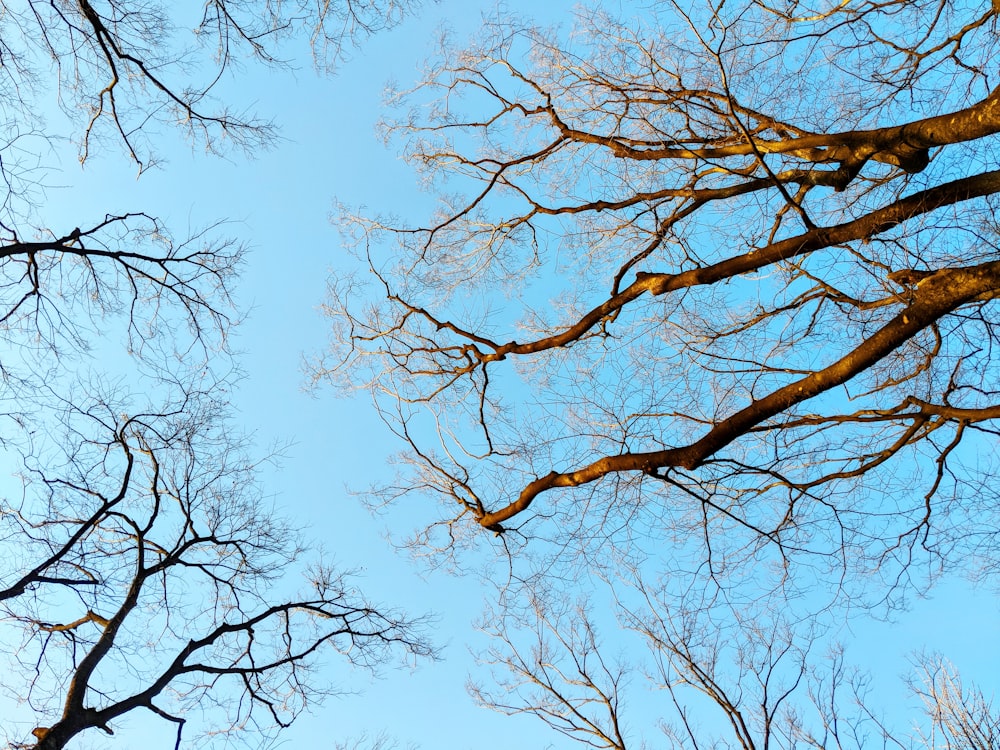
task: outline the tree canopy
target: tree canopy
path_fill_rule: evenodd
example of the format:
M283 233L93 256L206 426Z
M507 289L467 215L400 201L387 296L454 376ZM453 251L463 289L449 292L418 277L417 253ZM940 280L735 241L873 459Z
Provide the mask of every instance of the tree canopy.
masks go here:
M122 716L140 710L165 723L177 749L198 735L184 729L192 711L209 715L195 724L202 736L252 730L254 744L287 725L314 699L331 691L336 681L316 670L317 656L332 648L354 665L371 668L399 652L429 656L420 621L371 603L337 570L317 559L305 560L300 531L273 511L259 480L257 462L227 416L228 406L216 390L184 392L155 410L117 393L105 394L93 382L86 396L70 404L24 459L25 496L0 514L1 548L13 563L0 589L0 609L8 655L5 686L32 708L40 723L30 731L38 742L17 747L62 748L88 730L100 729L111 735Z
M235 423L229 398L241 372L228 340L244 313L232 301L246 246L214 225L180 235L149 206L108 207L102 215L53 215L47 204L66 139L73 142L84 167L98 156L125 156L123 167L134 174L157 165L164 131L180 131L209 153L254 152L273 143L274 124L229 100L232 73L247 65L284 66L282 43L303 36L311 38L317 67L330 70L354 41L397 22L411 3L280 3L220 0L199 4L26 0L0 3L0 176L6 189L0 209L0 396L3 400L0 463L8 475L0 505L0 640L3 644L3 692L22 706L21 715L4 720L1 734L10 747L58 749L116 731L130 712L146 713L166 728L172 746L212 741L263 743L338 682L318 666L331 651L345 663L372 669L388 659L430 655L421 620L372 603L341 572L307 549L299 527L275 512L258 470L268 459Z
M412 544L462 562L469 547L495 545L492 573L505 589L504 607L486 622L501 644L494 661L514 677L500 691L483 690L484 702L507 712L534 712L562 732L596 747L632 747L618 728L622 675L600 646L598 609L645 642L656 685L694 685L728 717L724 746L831 746L846 675L835 661L822 673L813 652L846 612L891 610L948 571L996 582L998 516L995 490L998 384L996 309L1000 288L997 147L1000 99L994 67L1000 41L996 4L901 0L819 3L754 1L730 3L658 3L637 13L582 9L569 30L501 19L469 47L442 47L420 84L395 96L396 114L384 123L437 200L437 210L422 223L343 208L340 225L352 241L359 269L333 279L328 309L335 335L316 376L370 392L385 421L402 441L400 475L371 489L370 500L391 515L405 497L432 502ZM676 698L672 746L713 745L687 723L689 704ZM785 698L809 692L826 734L804 726ZM944 690L953 673L930 659L925 693ZM875 722L882 739L899 736Z
M835 643L859 614L896 615L947 572L995 585L998 560L996 304L1000 289L998 28L998 3L939 0L730 0L581 9L570 27L495 17L468 46L446 35L418 85L392 92L384 132L420 174L437 210L412 224L408 206L389 206L384 216L342 205L338 225L353 247L357 272L336 270L328 305L334 343L313 374L368 393L400 443L399 472L367 495L401 535L416 506L426 520L409 543L418 554L476 575L492 605L479 625L492 644L471 691L483 707L537 717L562 736L594 748L737 748L996 747L1000 721L990 700L939 654L917 655L910 692L924 708L911 730L882 715L884 699ZM168 730L171 745L263 743L336 685L325 655L365 668L432 655L421 620L375 604L307 547L296 522L274 512L258 472L268 459L236 425L230 400L240 366L229 340L245 312L232 302L247 250L218 225L180 232L148 205L53 217L46 204L61 142L69 138L82 165L114 153L133 175L161 165L161 137L178 133L209 154L252 155L278 142L273 113L254 113L232 92L245 72L288 67L285 43L309 39L316 67L330 71L357 40L398 23L416 1L211 0L196 4L110 0L0 2L0 312L1 464L21 482L0 500L0 636L4 693L25 708L3 737L12 748L64 748L113 734L135 713ZM638 681L664 697L652 710L636 699ZM101 355L126 353L127 377ZM381 733L359 741L381 748L393 740Z
M813 552L875 566L925 553L942 561L956 545L990 549L989 521L970 528L989 468L962 465L960 446L991 445L997 412L992 316L998 269L994 202L1000 183L991 155L1000 122L1000 94L991 85L988 65L997 45L993 7L891 2L840 5L826 13L749 2L691 15L670 4L643 21L621 21L597 12L584 15L571 35L503 23L489 28L481 45L460 53L448 49L420 87L399 97L405 116L386 125L435 186L450 180L438 212L426 226L397 226L379 218L345 217L376 280L370 308L358 305L352 277L334 283L330 308L337 337L326 371L372 388L387 418L410 443L415 473L405 486L443 500L447 526L460 517L511 538L596 533L602 539L640 524L679 529L725 527L782 557ZM429 412L440 428L430 443L407 426Z

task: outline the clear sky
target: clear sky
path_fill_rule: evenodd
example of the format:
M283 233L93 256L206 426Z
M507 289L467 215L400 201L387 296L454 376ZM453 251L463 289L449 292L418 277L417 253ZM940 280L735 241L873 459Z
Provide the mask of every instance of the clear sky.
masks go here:
M335 741L381 730L408 746L439 750L574 747L532 718L507 718L475 707L465 690L466 678L476 670L473 653L483 646L472 625L493 589L474 579L431 570L391 549L384 530L391 525L396 532L420 526L420 510L393 509L391 516L371 517L347 488L362 489L388 472L386 458L397 446L364 398L345 398L324 387L308 394L302 360L324 347L327 325L317 309L324 297L328 270L345 261L329 217L334 199L417 217L426 212L428 198L416 191L416 177L375 134L385 82L392 78L404 85L415 76L441 23L451 24L460 38L476 27L481 13L492 6L467 0L447 0L429 5L399 28L367 41L332 78L315 75L304 52L297 72L250 70L232 90L232 98L278 120L283 141L250 161L236 153L224 159L195 153L168 132L164 141L165 165L137 179L119 154L99 155L81 172L68 151L58 188L50 190L48 212L98 216L110 210L149 210L178 231L227 218L233 234L247 240L253 250L238 290L240 301L253 308L237 339L247 376L235 398L241 422L257 432L261 444L292 441L280 465L263 476L277 507L301 522L311 537L344 567L360 569L359 582L372 598L416 613L435 612L439 619L432 635L441 648L442 661L399 670L386 665L376 681L331 661L331 669L345 669L336 680L350 694L326 702L279 739L279 746L333 747ZM944 651L968 677L990 691L996 689L1000 666L995 640L1000 631L1000 614L994 597L957 581L939 589L932 599L917 602L903 624L858 624L852 628L857 640L847 652L872 669L889 708L909 651L923 647ZM506 9L535 18L560 19L574 5L566 0L508 0ZM144 717L132 727L148 750L171 747L171 735L164 726ZM984 647L976 639L989 632L994 642Z
M257 433L261 447L291 442L278 466L261 477L278 508L306 528L306 536L344 568L359 570L357 582L373 600L417 614L434 613L437 619L430 636L441 649L440 663L420 663L415 670L386 665L375 679L332 658L333 681L350 695L328 701L278 740L332 748L335 741L384 732L406 746L429 748L545 747L560 740L527 719L510 719L475 707L464 686L473 667L474 620L481 614L485 588L470 580L424 569L386 541L386 526L416 530L421 514L373 518L348 489L363 489L390 471L385 460L397 447L364 398L346 399L326 388L308 394L303 358L321 351L327 339L327 323L320 313L328 275L345 257L330 219L334 200L404 212L420 210L413 175L375 133L388 80L405 82L415 77L443 23L467 36L491 6L454 0L429 5L399 28L372 38L331 78L315 74L303 45L295 72L251 69L228 90L229 101L278 120L282 142L249 160L237 152L222 159L192 151L180 137L165 128L160 148L165 163L136 179L134 170L115 149L95 153L81 172L71 146L62 154L64 172L49 180L59 186L48 191L46 214L100 217L111 211L148 210L178 233L225 219L232 223L226 232L248 242L252 252L237 290L241 305L252 310L236 339L246 377L234 398L242 424ZM118 741L89 736L84 742L122 747L143 737L148 749L172 747L172 728L147 716L137 716L133 726L117 728ZM550 2L543 11L552 18L572 5L567 2ZM506 7L541 17L532 3L518 1Z

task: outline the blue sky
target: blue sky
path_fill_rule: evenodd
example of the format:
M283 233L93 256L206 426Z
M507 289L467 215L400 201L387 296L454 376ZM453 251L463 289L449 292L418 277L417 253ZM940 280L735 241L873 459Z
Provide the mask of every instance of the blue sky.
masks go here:
M391 78L404 82L416 74L443 23L465 36L479 23L480 7L456 1L430 4L401 27L368 40L332 78L313 72L306 48L300 48L295 72L251 69L226 91L236 108L247 107L278 120L281 142L247 160L239 152L220 158L193 151L177 134L164 128L160 145L163 164L136 177L134 168L114 149L95 152L81 171L69 144L62 152L63 173L50 177L46 214L100 217L109 211L148 210L179 234L226 219L223 233L245 240L252 250L237 291L241 307L251 310L235 341L246 376L234 398L240 423L256 433L260 447L288 443L277 466L261 477L277 508L303 526L307 537L340 567L358 570L357 582L371 599L417 614L434 613L437 621L429 635L442 650L440 663L419 663L416 669L386 665L375 679L332 658L333 682L348 695L328 701L278 740L332 748L334 741L385 732L406 747L412 744L427 748L541 747L557 741L529 719L509 719L475 707L464 686L473 667L474 620L480 615L486 589L471 580L426 570L386 542L387 525L413 530L421 523L419 509L408 515L395 510L392 518L374 518L347 489L362 489L387 474L387 457L397 448L363 395L352 399L323 388L310 393L303 361L324 349L328 325L320 313L329 271L346 260L329 217L335 202L420 211L414 178L392 148L386 149L375 131L385 86ZM173 747L168 726L139 715L130 727L118 727L116 742L93 736L83 741L118 747L142 737L147 748ZM531 2L507 3L510 10L531 10ZM550 3L545 10L553 15L570 3Z
M81 173L68 149L63 161L65 172L52 180L67 186L49 190L47 212L98 216L109 210L150 210L180 232L226 218L230 231L250 243L252 253L238 290L240 302L252 309L237 338L247 376L235 397L240 420L257 434L261 445L290 442L281 463L263 477L277 507L306 526L307 535L345 568L359 568L359 582L372 598L418 613L433 612L439 617L433 636L442 649L440 663L397 669L386 666L376 680L346 670L334 680L346 690L361 692L329 701L298 722L278 743L332 748L334 740L384 731L402 744L442 750L574 746L531 718L507 718L475 707L465 690L466 677L476 669L472 654L484 646L472 627L493 587L480 585L474 576L459 577L430 569L391 548L385 537L390 524L396 534L421 525L421 510L396 507L390 516L372 517L349 492L384 477L394 442L363 396L350 398L323 387L307 393L303 360L324 347L327 324L317 309L323 299L329 270L347 262L329 218L334 199L420 217L429 199L416 191L416 177L375 134L385 83L392 78L404 85L416 74L441 23L453 24L460 39L474 29L485 5L455 0L429 5L400 28L367 41L333 77L316 76L303 49L298 71L251 71L230 89L232 98L278 120L283 141L249 161L237 153L223 159L193 152L175 134L164 132L165 165L136 179L134 172L117 153L98 154ZM978 680L988 693L995 688L1000 662L995 644L979 645L976 637L1000 632L1000 614L995 597L956 581L939 588L930 599L915 602L912 612L900 624L854 623L847 633L857 638L847 654L872 670L890 709L909 651L924 647L944 651L971 680ZM505 8L534 17L560 18L573 6L571 2L510 0ZM170 736L142 718L131 729L137 733L152 732L142 744L150 750L171 746ZM642 704L653 706L658 697L649 694Z

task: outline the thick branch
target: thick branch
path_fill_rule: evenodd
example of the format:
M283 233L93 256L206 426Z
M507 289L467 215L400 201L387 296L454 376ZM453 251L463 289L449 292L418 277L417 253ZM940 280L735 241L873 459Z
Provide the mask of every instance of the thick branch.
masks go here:
M753 143L740 143L718 147L690 148L649 144L648 148L627 144L618 139L600 136L569 128L556 118L555 123L566 138L605 145L617 156L633 160L682 159L716 160L736 156L748 156L756 153L790 154L814 163L834 162L861 163L870 159L898 166L909 172L919 172L927 165L931 148L979 139L1000 132L1000 88L993 90L986 99L962 110L901 125L867 130L859 130L830 134L814 134L779 140L755 139Z
M511 342L482 357L483 362L501 359L510 354L525 355L565 346L579 339L598 324L646 293L657 295L697 286L707 285L759 270L767 266L825 248L873 237L913 218L956 203L1000 192L1000 171L992 171L954 181L914 194L852 221L830 227L819 227L798 235L714 264L674 274L638 272L635 282L582 316L577 323L557 334L525 343Z
M649 472L668 467L695 469L705 460L758 425L792 407L844 383L875 364L919 332L970 301L1000 293L1000 261L971 267L942 270L925 280L915 292L911 304L870 337L831 365L776 390L718 423L699 440L686 446L657 451L606 456L578 470L563 473L554 471L532 482L507 506L479 517L478 522L485 527L494 527L527 509L540 493L559 487L573 487L598 480L609 474L632 471Z

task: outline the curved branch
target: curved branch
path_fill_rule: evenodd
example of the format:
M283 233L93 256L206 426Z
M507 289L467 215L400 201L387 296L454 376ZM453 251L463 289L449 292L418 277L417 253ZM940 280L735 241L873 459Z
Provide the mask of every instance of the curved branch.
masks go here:
M880 329L841 358L824 368L774 391L718 423L702 438L689 445L657 451L607 456L577 470L566 472L551 472L526 486L516 500L503 507L480 516L476 519L483 527L493 528L527 509L539 494L554 488L579 486L618 472L650 472L670 466L694 469L708 458L755 427L789 408L846 382L886 356L919 332L967 303L1000 293L1000 261L970 267L941 270L926 279L915 292L911 303Z

